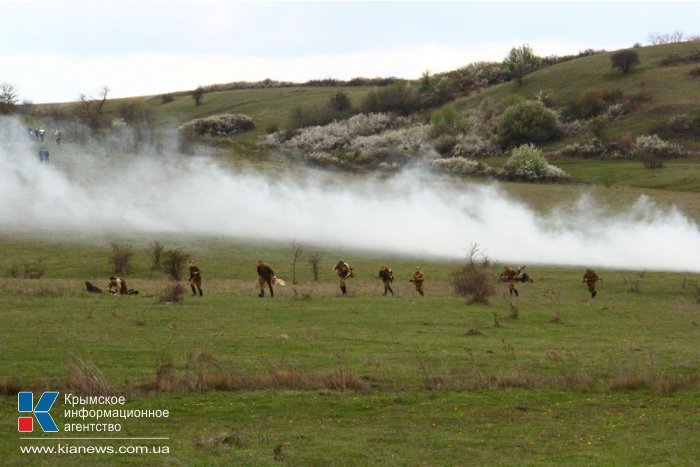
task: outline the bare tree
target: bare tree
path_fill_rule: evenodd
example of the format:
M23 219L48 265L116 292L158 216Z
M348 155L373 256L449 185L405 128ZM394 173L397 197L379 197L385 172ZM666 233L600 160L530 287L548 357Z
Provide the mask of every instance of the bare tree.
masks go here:
M96 136L99 132L106 124L106 114L105 105L110 89L105 85L100 91L100 95L96 98L82 94L80 95L79 99L78 116L83 123L90 129L93 136Z
M684 32L679 30L673 31L675 32L662 34L660 33L649 33L648 38L649 42L653 45L665 44L674 43L679 43L684 41Z
M490 299L496 292L494 281L490 268L490 263L487 257L480 252L478 244L474 243L468 251L465 265L459 270L453 273L453 285L456 293L465 298L468 304L488 304Z
M289 241L289 250L287 256L290 260L290 264L292 268L292 284L297 284L296 275L296 267L302 255L303 255L304 245L300 243L295 240Z
M0 83L0 114L8 114L13 112L17 103L18 99L18 93L16 89L12 84L5 82Z
M309 262L311 266L314 278L314 281L319 281L319 269L321 257L320 253L316 252L315 252L310 255Z

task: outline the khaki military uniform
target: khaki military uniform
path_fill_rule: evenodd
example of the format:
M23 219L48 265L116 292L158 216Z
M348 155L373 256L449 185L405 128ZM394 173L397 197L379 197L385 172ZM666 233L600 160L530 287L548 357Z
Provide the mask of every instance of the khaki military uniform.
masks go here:
M389 268L384 267L386 266L381 266L378 277L381 279L384 285L384 291L383 296L390 292L393 297L394 294L391 285L394 279L392 270Z
M595 298L597 294L596 288L596 284L599 279L599 277L594 270L588 268L583 276L582 282L584 282L587 284L588 290L591 294L591 298Z
M519 292L515 287L515 282L518 278L518 272L510 267L506 266L503 272L500 277L501 282L507 282L509 286L509 295L512 296L512 295L519 296Z
M424 296L424 290L423 286L424 282L424 274L418 266L410 280L414 285L416 291L422 296Z
M348 279L354 276L353 268L347 263L342 260L340 260L333 269L340 278L340 288L343 295L347 295L347 279Z
M200 268L195 264L191 262L189 266L189 273L190 271L189 281L192 291L192 296L197 295L197 291L199 292L199 296L203 296L201 285L202 281Z
M265 285L267 284L270 292L270 296L274 298L274 291L272 285L273 280L275 276L275 273L272 268L261 260L258 260L257 267L256 269L258 274L257 281L260 291L258 295L260 298L264 297L265 291Z

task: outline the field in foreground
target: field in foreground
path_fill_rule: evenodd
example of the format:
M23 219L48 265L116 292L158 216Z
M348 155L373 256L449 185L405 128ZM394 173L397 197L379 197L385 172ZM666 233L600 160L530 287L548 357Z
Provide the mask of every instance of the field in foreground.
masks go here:
M168 280L150 268L146 238L118 239L135 247L134 272L128 276L130 286L140 290L138 297L92 296L82 292L85 279L104 285L108 276L108 239L97 238L73 243L4 236L0 241L4 255L0 262L1 383L5 396L0 397L0 451L7 463L228 464L435 464L532 464L694 463L700 454L694 435L700 427L695 411L700 398L698 275L633 271L601 271L600 296L589 300L578 269L527 266L536 282L519 286L522 296L511 301L502 286L490 306L468 306L452 293L449 281L458 263L371 256L338 251L321 251L321 278L315 283L305 257L298 268L299 285L290 284L273 299L256 297L254 261L263 256L284 278L291 278L287 248L223 240L159 238L169 247L180 246L197 257L204 272L204 298L186 296L183 305L156 303ZM145 445L167 444L170 455L74 455L22 454L19 447L28 445L16 431L17 389L125 395L128 408L170 409L169 419L123 419L121 436L168 437L166 441L142 441ZM351 297L339 297L331 265L341 256L353 264L358 276L350 282ZM46 273L40 280L7 278L10 266L40 259ZM382 262L395 269L397 297L381 297L381 285L373 278ZM407 280L416 264L424 266L427 296L417 297ZM64 417L62 395L53 411L59 427L71 421Z

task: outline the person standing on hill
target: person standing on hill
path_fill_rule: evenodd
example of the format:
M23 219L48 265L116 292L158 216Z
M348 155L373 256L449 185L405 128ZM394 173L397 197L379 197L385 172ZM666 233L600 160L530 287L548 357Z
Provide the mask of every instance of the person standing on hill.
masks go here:
M384 290L383 295L387 296L387 292L390 292L393 297L394 293L391 287L391 283L392 283L394 279L392 270L382 265L380 268L378 277L381 279L384 285Z
M348 266L350 265L341 259L334 268L334 270L340 279L340 288L343 296L347 294L347 279L354 277L353 267Z
M424 274L419 266L417 266L410 280L414 285L417 292L422 296L424 296L424 291L423 287L424 281Z
M54 137L57 145L60 145L61 141L61 134L60 130L56 129L54 133Z
M265 284L267 284L270 292L270 296L274 298L274 293L272 285L275 274L272 268L260 259L259 259L257 263L257 282L260 289L258 296L263 298L265 294Z
M597 295L596 284L600 279L596 272L590 268L585 271L582 281L587 284L588 290L591 294L591 298L595 298Z
M190 275L188 280L190 284L192 292L192 296L196 296L199 291L199 296L203 296L203 292L201 286L202 281L201 276L201 271L194 260L190 258L189 263L189 269Z

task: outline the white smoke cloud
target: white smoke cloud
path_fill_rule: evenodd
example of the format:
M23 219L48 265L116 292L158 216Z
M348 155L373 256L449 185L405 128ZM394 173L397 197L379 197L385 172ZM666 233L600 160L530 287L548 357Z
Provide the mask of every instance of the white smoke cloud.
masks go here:
M61 159L42 165L20 127L11 121L1 121L0 132L0 232L52 231L90 233L182 233L284 241L292 240L336 248L380 250L393 253L461 259L474 242L494 260L522 263L596 266L629 269L700 271L700 230L697 224L675 208L665 211L643 195L623 213L612 213L585 196L570 206L560 206L543 215L510 197L496 184L452 184L443 179L411 171L384 179L364 180L315 172L265 174L252 171L238 171L222 166L211 158L174 156L108 157L85 154L62 155Z

